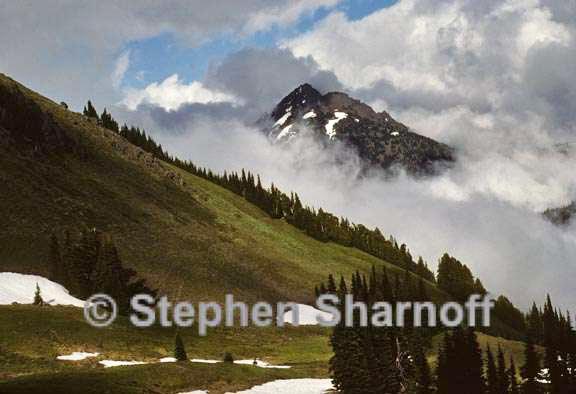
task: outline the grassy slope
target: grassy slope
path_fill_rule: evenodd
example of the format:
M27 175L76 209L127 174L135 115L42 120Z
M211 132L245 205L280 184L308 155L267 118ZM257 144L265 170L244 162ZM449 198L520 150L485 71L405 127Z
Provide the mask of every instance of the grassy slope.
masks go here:
M23 372L41 372L47 370L59 370L75 363L55 362L56 356L78 351L97 352L102 354L102 359L153 361L173 354L175 329L157 327L146 329L138 329L131 325L126 318L120 318L110 327L103 329L94 328L85 322L81 310L73 307L55 307L39 308L29 305L0 306L0 326L4 335L0 336L0 378L17 375ZM312 326L292 327L288 326L283 328L270 327L266 328L212 328L206 337L199 337L195 327L180 330L190 358L221 359L225 351L231 352L236 359L251 359L257 357L275 364L289 364L298 369L305 369L312 374L322 376L326 374L325 367L329 357L328 329ZM20 368L17 363L10 362L16 356L20 357L28 367Z
M103 370L96 361L104 359L157 362L160 358L173 355L174 330L165 328L136 329L125 319L120 319L107 329L96 329L86 324L79 308L67 307L55 307L39 308L33 306L17 305L13 306L0 306L0 325L2 332L0 339L0 392L42 392L46 387L50 387L49 392L67 392L65 387L82 387L87 384L96 392L105 388L114 392L142 392L156 384L154 392L165 393L196 389L239 389L263 382L281 378L328 377L327 364L330 354L327 330L319 327L253 328L240 329L228 328L218 328L210 331L207 337L198 337L193 328L180 331L190 358L221 359L225 351L231 352L236 359L250 359L257 357L277 365L291 365L291 370L262 369L250 367L194 364L190 365L160 364L124 367ZM99 352L101 356L80 362L57 361L56 357L74 351ZM125 382L132 382L128 388Z
M175 393L184 391L209 389L211 394L220 394L242 390L276 379L298 378L305 377L300 374L286 370L263 369L250 366L228 365L209 365L193 363L172 363L168 364L146 365L113 368L104 370L100 369L69 370L58 374L40 375L19 378L5 383L0 382L0 394L50 393L55 394L101 394L105 393L124 394L149 393Z

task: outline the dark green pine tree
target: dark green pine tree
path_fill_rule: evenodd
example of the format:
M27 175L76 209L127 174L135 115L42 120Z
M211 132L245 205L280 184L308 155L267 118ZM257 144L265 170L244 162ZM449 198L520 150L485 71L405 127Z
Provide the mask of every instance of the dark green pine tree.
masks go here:
M345 311L344 302L344 298L348 291L345 279L341 277L338 291L339 301L339 308L342 318L339 324L333 329L330 341L333 351L333 355L330 361L330 371L333 378L333 383L336 389L342 391L349 386L353 378L353 369L348 364L347 359L352 351L352 329L345 326L344 321Z
M106 109L104 109L100 117L100 123L103 127L118 133L119 132L119 128L118 124L114 119L110 113L108 113ZM150 146L148 150L153 151L155 150L155 143L154 143L150 140L151 141L147 141ZM157 152L152 152L155 153Z
M488 344L486 352L486 358L487 362L486 369L487 393L490 394L501 394L499 390L498 374L493 354L489 345Z
M520 394L520 391L518 385L517 376L517 372L515 364L514 359L512 356L510 359L510 366L508 370L508 379L510 383L509 386L509 394Z
M53 281L60 284L65 285L65 271L63 266L62 257L59 244L58 239L53 233L50 238L49 261L49 267L50 273L49 278Z
M499 343L498 347L497 362L498 388L500 393L507 393L509 385L509 377L505 362L505 356Z
M465 331L460 327L456 327L451 334L447 331L444 337L444 344L440 351L437 374L438 384L438 393L447 394L483 394L485 390L483 375L482 353L479 347L474 331L471 329Z
M454 347L450 333L447 329L443 337L443 341L438 350L438 359L436 373L437 389L438 393L443 393L447 394L452 392L452 382L450 374L452 365L451 366L452 357L451 355L454 351L453 347Z
M544 368L548 370L548 375L550 382L550 394L562 394L562 382L563 378L560 363L558 359L558 353L552 344L545 348L544 363L543 361Z
M523 394L537 394L541 393L540 387L537 381L537 377L540 371L540 361L533 342L531 336L529 336L525 345L525 363L522 369L522 376L524 380L522 386L522 390Z
M102 242L101 251L92 273L93 292L103 292L115 298L123 306L126 295L124 290L125 286L122 282L122 265L115 245L108 239Z
M84 108L83 113L86 117L98 119L98 114L96 110L92 104L90 100L88 100L87 104Z
M365 332L367 336L366 347L366 353L371 358L368 360L371 377L371 382L364 390L375 390L372 392L392 393L396 393L400 391L403 382L397 362L398 352L395 333L393 329L389 327L369 327ZM369 290L367 296L367 301L370 308L373 303L384 300L386 296L383 294L389 294L391 289L386 287L386 282L383 277L379 279L373 266L369 282Z
M431 371L426 357L424 340L419 330L415 330L413 336L413 361L415 366L416 378L416 390L417 394L428 394L432 393L431 385L432 385Z
M466 345L467 350L465 359L466 361L466 379L469 385L467 393L470 394L483 394L485 391L485 381L483 375L483 363L482 352L473 328L471 327L465 331Z
M44 304L44 302L41 295L41 291L39 286L37 282L36 287L36 289L33 301L33 305L39 306L43 306Z
M178 362L188 361L188 357L185 349L184 344L180 335L177 331L175 338L175 343L174 356Z
M548 294L545 302L544 309L542 316L544 340L544 345L546 348L543 363L543 367L548 370L548 375L550 382L550 392L553 394L562 394L563 376L558 357L558 342L561 337L558 327L559 325L559 318L552 304L550 296Z

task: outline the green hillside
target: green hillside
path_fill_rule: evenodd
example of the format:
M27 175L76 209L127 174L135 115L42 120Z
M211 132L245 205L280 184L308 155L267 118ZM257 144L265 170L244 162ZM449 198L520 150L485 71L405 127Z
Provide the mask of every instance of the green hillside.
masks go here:
M96 228L112 235L125 262L134 268L154 286L171 295L197 300L218 298L229 291L244 299L292 300L305 302L313 299L312 289L329 273L349 275L356 270L367 271L372 266L386 265L394 272L397 268L356 249L317 241L283 221L272 219L242 198L214 184L160 161L82 115L70 111L32 92L6 77L0 76L0 104L21 100L13 108L15 117L38 123L38 127L50 121L59 136L57 141L17 141L23 129L7 129L8 138L0 140L0 178L6 186L1 192L0 216L7 219L0 229L0 271L47 274L48 235L68 230L73 232L85 228ZM435 298L443 298L442 294L429 288ZM30 130L31 139L37 138L38 130Z

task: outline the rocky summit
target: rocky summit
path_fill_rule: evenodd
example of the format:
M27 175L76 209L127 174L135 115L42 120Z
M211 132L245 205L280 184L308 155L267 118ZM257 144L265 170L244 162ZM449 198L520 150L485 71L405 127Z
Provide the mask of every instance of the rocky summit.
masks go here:
M260 120L260 124L273 143L286 143L306 132L311 132L322 141L329 143L333 141L340 141L355 149L358 154L367 164L388 170L401 167L413 175L431 175L454 161L454 150L447 145L411 131L407 126L395 120L386 111L376 112L368 105L341 92L332 92L322 94L309 84L303 84L282 99L274 109Z

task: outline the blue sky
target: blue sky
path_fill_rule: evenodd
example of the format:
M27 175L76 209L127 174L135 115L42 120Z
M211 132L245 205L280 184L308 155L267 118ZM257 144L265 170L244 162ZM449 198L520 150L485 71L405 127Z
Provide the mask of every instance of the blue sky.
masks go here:
M198 47L191 48L184 43L179 41L171 34L164 34L148 39L131 42L118 53L130 50L130 66L124 77L124 84L134 88L142 88L151 83L161 81L173 74L178 74L182 80L189 81L201 79L211 63L217 62L229 54L245 47L271 47L275 46L284 39L298 35L311 29L316 24L334 10L319 9L312 14L304 17L295 25L285 28L276 27L241 39L225 35L214 39ZM335 10L345 13L350 20L360 19L378 10L394 4L397 0L345 0Z

